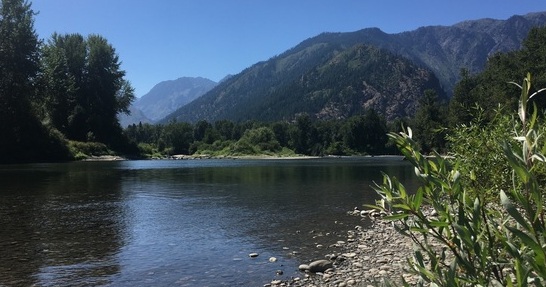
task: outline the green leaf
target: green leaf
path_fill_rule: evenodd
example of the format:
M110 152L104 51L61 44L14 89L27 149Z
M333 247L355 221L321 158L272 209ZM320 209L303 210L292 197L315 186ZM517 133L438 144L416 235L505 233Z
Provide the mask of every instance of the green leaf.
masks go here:
M501 190L500 193L501 203L505 209L513 219L514 219L521 225L526 229L529 230L530 226L507 196L504 191Z
M430 221L429 224L434 227L447 227L451 225L447 222L441 221Z
M531 236L523 232L522 231L512 227L507 227L510 231L522 241L522 243L529 247L533 250L535 255L540 261L544 262L545 258L544 257L544 251L539 243Z
M515 260L516 278L517 286L523 287L528 286L527 282L527 278L530 270L528 270L522 265L520 260Z
M413 206L415 210L419 210L423 200L423 195L424 193L422 189L420 189L422 188L418 189L415 195L413 202Z
M396 208L404 210L410 211L412 210L410 206L406 204L395 204L391 206L394 208Z

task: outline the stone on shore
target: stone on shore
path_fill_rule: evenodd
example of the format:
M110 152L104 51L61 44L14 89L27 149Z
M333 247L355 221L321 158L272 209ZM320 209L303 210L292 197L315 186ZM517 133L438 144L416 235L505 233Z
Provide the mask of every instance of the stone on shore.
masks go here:
M325 272L327 270L331 268L333 268L333 262L329 261L330 260L320 259L322 260L317 260L312 262L309 264L309 268L308 270L313 273L321 272Z
M301 264L298 269L306 274L302 278L283 280L281 284L285 286L304 287L323 287L378 286L383 280L388 280L396 284L401 282L401 277L412 286L416 286L419 281L419 277L411 272L407 265L406 259L413 256L414 245L410 238L402 235L396 231L391 222L382 219L382 214L373 215L371 211L365 213L369 216L362 217L362 221L367 221L365 227L357 226L347 232L347 241L340 240L330 245L324 244L325 248L333 248L332 253L325 255L328 260L319 260L306 264ZM350 212L352 216L360 216L360 210L357 215Z

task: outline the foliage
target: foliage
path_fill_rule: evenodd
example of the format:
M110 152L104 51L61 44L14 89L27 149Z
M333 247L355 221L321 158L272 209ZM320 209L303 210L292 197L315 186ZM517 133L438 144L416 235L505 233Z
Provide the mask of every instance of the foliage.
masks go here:
M516 110L518 106L518 97L514 96L518 94L517 86L504 84L529 71L534 77L535 86L546 86L546 59L545 55L546 39L546 27L539 27L531 29L523 42L523 47L519 50L507 53L497 53L490 57L485 68L481 73L471 76L468 71L462 70L461 75L462 79L455 88L453 97L450 103L450 123L452 127L461 124L469 124L472 119L480 116L485 120L489 120L495 117L495 111L499 105L504 108ZM544 100L532 100L540 110L544 110L546 105ZM476 104L485 112L481 115L476 114L479 110L474 109Z
M68 160L78 154L84 156L83 152L73 150L74 146L68 144L67 139L83 141L100 141L119 151L136 152L136 146L131 146L123 136L117 117L118 112L127 112L130 104L134 97L132 88L124 78L124 71L120 70L120 61L113 48L102 36L92 35L84 39L82 35L75 34L61 36L55 33L45 46L38 39L33 27L35 14L28 2L21 0L2 0L0 6L0 85L0 133L5 137L0 143L0 162L20 162Z
M541 167L546 159L539 140L541 136L537 122L537 111L536 104L530 118L527 110L529 101L536 93L531 94L531 79L529 74L522 84L518 112L520 123L513 126L516 133L514 139L506 138L500 143L503 148L504 160L510 166L513 185L506 190L494 187L486 187L497 192L500 199L497 203L487 203L479 189L463 179L464 175L459 168L462 159L456 158L452 164L438 154L432 159L425 158L418 150L410 129L402 133L389 135L414 167L422 185L411 195L396 178L384 174L383 183L375 187L381 198L374 207L388 213L387 217L401 233L411 238L418 248L408 262L411 268L421 279L420 285L441 286L527 286L531 284L542 287L546 282L546 223L544 219L544 203L542 187L536 176L537 168Z
M36 115L35 109L30 100L35 98L36 93L35 86L35 80L39 70L39 41L33 27L34 21L34 14L30 4L22 0L2 0L0 4L0 120L0 133L3 137L0 143L0 162L18 162L64 160L68 159L68 151L65 146L64 137L53 128L42 124Z
M476 106L474 113L478 117L467 124L461 124L451 129L446 137L448 143L449 155L458 159L458 168L461 173L461 178L470 189L484 194L486 200L490 202L497 197L497 191L501 189L506 190L512 186L511 174L511 170L503 155L503 149L500 140L510 138L513 131L513 127L518 125L514 118L505 114L504 109L498 108L495 113L495 117L489 120L484 119L484 112L481 108Z
M89 142L69 141L68 144L70 150L75 159L82 159L87 158L91 156L110 155L116 154L111 150L104 144L99 142Z
M251 145L257 147L258 150L264 152L277 152L281 150L281 146L275 137L275 135L272 129L268 127L261 127L253 129L247 130L242 137L238 142L247 142Z
M161 158L162 156L163 155L159 152L158 148L150 144L146 143L139 143L138 146L139 154L145 157L146 158Z
M118 138L122 131L118 121L117 114L122 112L127 113L130 104L134 98L133 89L124 78L125 72L121 70L119 58L114 49L105 38L98 35L91 35L86 38L79 34L70 34L64 35L54 34L43 49L41 65L42 72L40 76L42 97L41 101L47 112L45 116L58 129L66 135L69 139L83 141L99 141L113 145L112 138Z
M203 154L219 156L240 155L277 154L298 154L318 156L327 155L385 154L395 152L388 144L386 133L388 127L384 118L371 109L361 116L356 116L346 120L313 121L309 115L303 114L298 117L295 122L280 121L265 123L255 121L235 122L223 120L212 123L205 121L200 121L194 124L173 121L165 125L139 124L129 125L123 132L134 145L148 144L140 148L149 155L151 149L163 155L182 154Z
M423 95L419 100L417 110L414 117L411 122L416 131L415 138L424 152L429 153L434 150L441 152L445 145L445 131L444 127L446 126L445 112L443 112L443 104L434 90L426 90Z

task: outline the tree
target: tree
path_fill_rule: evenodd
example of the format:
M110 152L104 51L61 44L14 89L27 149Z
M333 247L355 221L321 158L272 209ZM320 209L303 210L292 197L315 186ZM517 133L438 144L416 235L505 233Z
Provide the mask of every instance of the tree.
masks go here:
M124 78L126 72L121 70L119 58L114 49L103 37L96 35L90 35L87 40L88 48L87 71L87 78L85 90L87 103L87 107L89 110L88 119L89 131L93 133L97 140L108 143L112 135L121 134L121 129L117 116L118 113L123 112L128 113L128 108L134 97L133 89Z
M213 126L208 122L204 120L200 120L202 121L198 121L195 125L193 133L194 135L194 139L197 141L204 141L207 131L213 129Z
M532 28L524 40L522 50L505 53L498 53L490 57L484 70L480 73L474 76L463 75L462 80L455 88L455 92L450 104L450 115L451 127L460 124L467 124L476 117L476 111L483 110L484 124L493 119L495 115L495 110L501 107L515 110L518 106L518 99L515 95L519 94L517 87L505 84L530 71L534 76L534 80L537 86L542 86L546 85L546 39L546 27ZM542 99L532 99L540 110L546 110L546 102ZM475 105L481 109L474 109Z
M232 121L226 120L220 120L215 122L214 127L214 128L217 132L221 140L232 140L234 135L234 131L235 125Z
M290 131L291 144L295 152L301 154L311 154L312 142L313 135L315 134L314 127L310 117L308 114L304 114L297 117L295 125Z
M419 101L418 109L412 122L412 126L414 126L418 132L415 133L416 140L420 145L423 151L428 152L444 148L445 142L443 129L445 126L445 119L443 116L442 108L438 99L438 96L434 90L426 90L423 96Z
M476 86L476 77L472 77L467 69L462 69L460 73L460 77L461 79L454 89L454 93L449 103L449 121L451 126L455 126L462 123L467 123L471 122L475 115L473 113L473 108L477 105L477 101L476 97L473 92L473 90Z
M54 34L44 48L42 60L42 75L44 86L44 102L48 109L48 116L55 127L66 134L68 138L81 141L99 141L115 146L120 144L122 131L117 118L118 113L129 113L129 107L134 98L134 92L129 82L124 79L125 71L121 70L121 63L115 50L106 39L98 35L91 35L86 38L79 34L70 34L64 35Z
M75 77L68 65L70 61L67 56L64 50L55 48L52 44L44 46L42 53L40 84L40 94L36 100L44 110L40 112L43 119L49 119L56 128L63 133L67 135L72 116L71 111L75 102L76 92L76 84ZM50 41L60 41L58 35L55 34Z
M193 133L193 129L191 125L187 123L173 123L166 125L163 132L163 139L168 146L170 154L188 154L189 152L190 144L194 142Z
M33 27L34 21L34 14L30 4L22 0L2 0L0 9L0 133L3 137L0 143L0 162L33 161L67 158L67 151L62 141L57 134L49 132L41 123L35 115L30 99L35 97L35 80L39 70L39 47L40 43Z
M388 140L386 135L387 133L387 129L385 121L373 110L368 110L364 116L354 116L348 119L343 128L343 143L349 148L359 153L376 154L382 153L385 149L385 146Z
M246 131L240 141L246 141L252 145L258 147L260 151L265 151L276 152L281 150L281 146L275 136L275 134L271 128L267 127L258 127L260 128L251 129Z

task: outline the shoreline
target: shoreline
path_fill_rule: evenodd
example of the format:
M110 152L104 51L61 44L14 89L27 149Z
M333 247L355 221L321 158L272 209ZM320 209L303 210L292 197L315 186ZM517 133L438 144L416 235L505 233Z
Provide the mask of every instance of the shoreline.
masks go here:
M178 155L174 155L164 158L159 158L143 159L146 160L194 160L217 159L230 159L237 160L235 159L264 160L270 159L273 160L287 160L310 159L344 159L371 158L390 158L403 160L404 157L399 155L364 155L342 156L329 155L321 156L295 155L286 156L278 155L246 155L232 156L228 155L222 156L215 156L203 154L204 155L186 155L180 154Z
M374 211L362 211L356 210L348 212L348 216L361 216L363 221L370 220L370 224L365 228L357 226L352 230L348 231L347 238L338 254L327 255L326 258L316 258L316 260L327 259L333 264L333 268L320 272L313 273L308 270L301 271L302 266L300 264L300 272L301 276L292 278L288 280L274 280L262 286L267 287L285 286L302 287L345 287L350 286L367 287L378 286L386 280L400 284L402 277L412 286L417 284L419 278L410 272L406 260L413 257L414 244L411 239L400 234L395 230L391 222L387 222L381 218L380 214ZM311 262L300 262L306 265Z
M226 155L216 156L204 154L198 155L191 155L177 154L165 157L140 158L137 160L200 160L215 159L238 160L291 160L314 159L347 159L370 158L390 158L403 160L405 157L398 155L363 155L341 156L331 155L319 156L297 155L291 155L287 156L279 155L242 155L234 156ZM75 161L118 161L131 160L131 158L115 155L99 155L97 156L93 155L86 158Z

